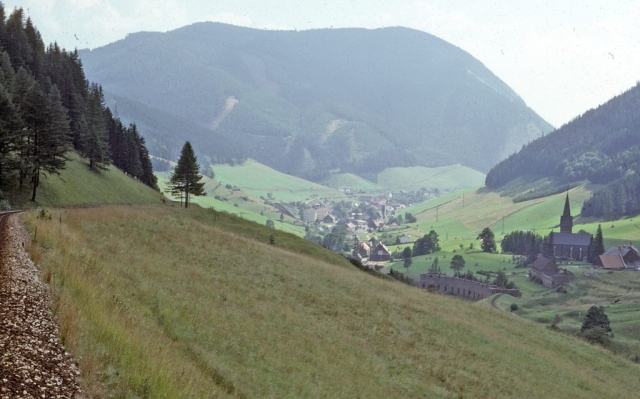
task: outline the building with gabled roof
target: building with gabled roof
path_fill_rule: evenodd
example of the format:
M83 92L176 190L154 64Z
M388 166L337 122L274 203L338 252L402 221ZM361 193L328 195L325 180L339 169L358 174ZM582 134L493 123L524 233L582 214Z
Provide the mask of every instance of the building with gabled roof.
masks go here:
M391 254L387 247L381 242L371 251L369 258L369 261L377 262L381 262L388 261L391 259Z
M573 223L573 218L571 215L568 193L567 192L563 213L560 219L560 233L551 232L549 237L549 241L553 246L553 253L555 257L559 258L581 260L588 258L592 241L592 235L587 233L572 233Z
M573 274L565 270L560 270L556 264L554 259L545 258L545 257L541 255L532 263L530 271L530 277L539 279L546 288L554 288L573 279Z
M627 244L612 247L608 250L596 260L595 265L606 269L619 270L625 269L630 270L640 270L640 255L637 248L630 242Z
M608 270L625 270L625 264L623 258L619 254L615 255L608 255L604 254L599 256L595 264Z

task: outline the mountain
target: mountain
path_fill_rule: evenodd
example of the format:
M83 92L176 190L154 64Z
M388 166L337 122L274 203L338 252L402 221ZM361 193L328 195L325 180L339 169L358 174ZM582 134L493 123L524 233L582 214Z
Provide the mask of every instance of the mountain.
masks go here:
M594 193L593 197L584 203L582 215L612 218L640 213L640 82L632 88L597 108L589 111L553 132L532 142L490 170L486 178L486 185L491 188L506 191L526 191L525 197L541 196L562 190L586 182L605 185Z
M142 120L141 112L185 120L199 128L173 128L160 134L156 128L141 129L150 145L176 156L179 149L173 142L193 141L196 148L212 147L200 153L221 160L229 150L240 156L247 155L278 170L317 180L328 177L329 171L375 173L393 166L437 166L459 163L485 172L498 161L551 128L512 90L476 59L462 50L432 35L407 28L359 29L325 29L305 31L266 31L214 23L198 23L165 33L142 32L128 35L125 39L92 51L84 50L79 53L88 78L101 82L108 96L116 98L119 115L124 119Z

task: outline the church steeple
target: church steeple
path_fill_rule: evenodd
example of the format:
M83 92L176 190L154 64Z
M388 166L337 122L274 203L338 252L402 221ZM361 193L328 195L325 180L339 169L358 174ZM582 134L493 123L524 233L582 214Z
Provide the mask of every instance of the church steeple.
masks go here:
M560 233L572 233L573 221L573 217L571 216L569 200L568 193L567 193L565 202L564 211L560 221Z

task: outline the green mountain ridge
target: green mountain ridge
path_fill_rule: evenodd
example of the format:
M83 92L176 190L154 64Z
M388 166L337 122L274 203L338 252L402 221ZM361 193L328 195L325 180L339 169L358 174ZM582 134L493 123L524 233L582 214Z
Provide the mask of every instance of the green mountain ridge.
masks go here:
M589 111L553 132L532 142L494 167L487 175L485 183L488 187L514 195L519 191L531 198L552 194L583 183L587 181L605 186L594 193L593 197L584 203L582 216L614 218L640 213L640 83L595 109Z
M138 33L104 47L79 52L88 77L101 83L107 92L124 100L117 105L122 118L139 120L140 109L124 99L137 102L157 112L179 117L231 140L218 147L247 150L248 156L279 170L318 181L328 177L329 171L361 173L397 166L439 166L459 163L484 172L505 156L552 128L538 116L505 84L469 54L429 34L405 28L363 29L324 29L298 32L288 31L265 31L214 23L199 23L165 33ZM206 146L206 135L171 129L174 137L193 140L196 148ZM167 142L154 129L140 128L148 142Z

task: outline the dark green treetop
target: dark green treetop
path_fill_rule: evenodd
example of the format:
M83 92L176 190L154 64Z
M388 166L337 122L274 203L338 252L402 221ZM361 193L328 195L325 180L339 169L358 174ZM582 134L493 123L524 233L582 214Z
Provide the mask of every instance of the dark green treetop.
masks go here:
M192 147L188 140L183 146L179 160L170 178L169 187L172 193L184 193L185 203L185 208L188 208L191 195L200 196L205 195L204 186L204 182L201 182L202 176L200 173L200 167Z
M490 228L486 227L482 231L477 238L482 240L481 247L484 252L495 252L496 250L495 237L493 233Z

